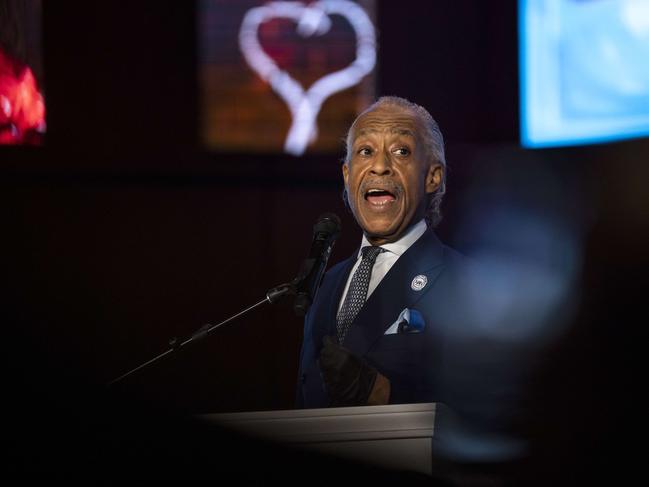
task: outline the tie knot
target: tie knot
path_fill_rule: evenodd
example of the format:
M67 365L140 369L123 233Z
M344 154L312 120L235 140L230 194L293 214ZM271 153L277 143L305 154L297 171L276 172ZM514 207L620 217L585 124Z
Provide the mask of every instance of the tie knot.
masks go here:
M361 249L362 256L362 260L368 260L373 262L379 254L385 251L382 247L374 246L366 246Z

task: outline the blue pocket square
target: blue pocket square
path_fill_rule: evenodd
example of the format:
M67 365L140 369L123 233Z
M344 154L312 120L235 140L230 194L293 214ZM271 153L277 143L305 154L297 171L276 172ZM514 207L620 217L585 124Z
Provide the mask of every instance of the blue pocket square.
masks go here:
M425 327L425 322L420 312L414 309L405 308L399 315L396 321L385 331L384 335L395 334L420 333Z

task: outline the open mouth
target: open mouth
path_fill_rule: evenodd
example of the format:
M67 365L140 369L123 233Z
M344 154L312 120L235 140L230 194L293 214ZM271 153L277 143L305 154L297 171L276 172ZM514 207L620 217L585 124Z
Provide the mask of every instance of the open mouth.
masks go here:
M365 199L371 204L377 206L382 206L391 203L396 200L396 196L392 193L386 190L373 188L368 190L365 194Z

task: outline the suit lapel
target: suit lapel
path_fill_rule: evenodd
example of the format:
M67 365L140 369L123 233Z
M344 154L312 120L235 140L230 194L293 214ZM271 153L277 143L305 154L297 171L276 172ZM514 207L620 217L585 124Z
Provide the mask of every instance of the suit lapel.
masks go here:
M357 316L348 333L344 346L354 352L361 355L365 354L371 346L397 318L400 312L405 308L414 307L415 303L434 287L435 279L442 270L443 256L443 246L430 228L398 260L382 280L365 304ZM427 283L421 290L413 290L412 281L417 276L425 276Z

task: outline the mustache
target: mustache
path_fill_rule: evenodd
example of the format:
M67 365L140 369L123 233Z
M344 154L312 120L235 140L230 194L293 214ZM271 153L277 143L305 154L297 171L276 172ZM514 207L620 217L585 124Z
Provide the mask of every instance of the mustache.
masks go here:
M359 187L360 195L365 195L369 189L378 188L387 191L391 193L396 197L400 197L404 192L403 186L391 179L385 178L376 177L372 177L364 180Z

